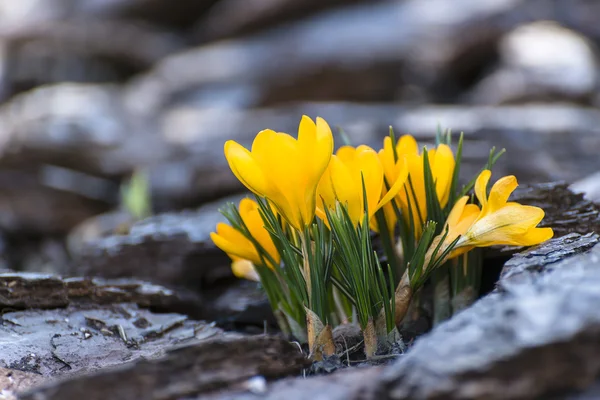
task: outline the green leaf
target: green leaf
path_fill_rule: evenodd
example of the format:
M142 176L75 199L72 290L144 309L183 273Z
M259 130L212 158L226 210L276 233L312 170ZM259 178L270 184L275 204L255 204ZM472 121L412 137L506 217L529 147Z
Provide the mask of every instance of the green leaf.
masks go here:
M137 220L143 219L151 215L152 211L150 187L147 175L141 170L136 170L131 177L129 181L121 186L121 203L130 214Z

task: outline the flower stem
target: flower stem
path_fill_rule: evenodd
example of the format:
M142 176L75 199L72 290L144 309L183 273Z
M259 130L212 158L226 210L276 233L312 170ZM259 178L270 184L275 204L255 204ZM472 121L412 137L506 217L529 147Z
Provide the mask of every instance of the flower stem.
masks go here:
M406 315L413 295L413 290L410 284L407 270L403 275L401 280L398 285L395 291L394 299L395 303L395 322L396 326L400 325L400 324Z
M434 295L433 299L434 309L433 322L434 326L450 318L452 314L450 291L450 281L448 268L441 267L434 271L432 275L434 287Z

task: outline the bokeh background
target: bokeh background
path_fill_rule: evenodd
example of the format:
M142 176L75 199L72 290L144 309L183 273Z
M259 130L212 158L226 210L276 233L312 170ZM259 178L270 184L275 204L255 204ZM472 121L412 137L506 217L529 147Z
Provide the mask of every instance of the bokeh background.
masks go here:
M4 267L34 271L55 270L71 262L88 242L119 229L129 219L120 210L120 186L136 169L147 173L153 206L155 213L193 209L242 191L221 155L224 141L232 138L248 146L257 131L266 128L295 133L301 114L325 117L335 130L342 127L354 144L365 143L378 147L391 124L397 133L412 133L425 143L432 141L438 127L465 133L465 177L484 165L490 146L508 149L495 173L515 173L521 182L566 181L594 196L600 194L600 109L598 44L600 40L600 2L589 0L0 0L0 254ZM214 227L214 217L190 222L204 224L205 234Z

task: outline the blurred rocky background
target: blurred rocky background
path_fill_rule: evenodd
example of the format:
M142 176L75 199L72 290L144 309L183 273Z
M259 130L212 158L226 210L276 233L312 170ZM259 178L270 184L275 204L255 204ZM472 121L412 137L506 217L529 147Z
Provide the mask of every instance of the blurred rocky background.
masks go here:
M267 128L294 133L301 115L324 116L335 130L342 127L353 142L378 146L391 124L398 133L410 133L430 143L439 127L465 133L465 177L481 168L492 145L508 149L496 173L515 173L524 184L562 180L593 197L599 197L600 105L598 50L600 3L588 0L39 0L0 0L0 253L3 269L100 275L110 278L137 276L162 284L212 288L214 283L230 277L226 260L206 239L220 217L216 210L226 196L237 201L244 190L228 169L221 150L225 140L234 139L248 146L257 131ZM120 204L121 185L136 171L143 171L148 178L154 217L135 224ZM208 265L221 264L226 267L216 273Z

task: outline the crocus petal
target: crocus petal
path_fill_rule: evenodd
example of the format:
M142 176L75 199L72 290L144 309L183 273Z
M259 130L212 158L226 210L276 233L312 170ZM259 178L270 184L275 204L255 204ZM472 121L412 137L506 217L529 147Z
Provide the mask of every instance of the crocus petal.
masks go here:
M266 229L256 202L247 198L241 200L239 207L240 214L251 235L274 260L278 264L280 260L279 254L275 245L272 240L270 235Z
M430 160L432 173L436 186L436 193L442 207L445 207L449 198L451 186L455 165L454 156L450 147L444 144L442 144L437 147L436 151Z
M520 246L527 246L536 245L552 238L554 235L552 228L533 228L529 230L528 229L527 233L520 237L518 241Z
M456 226L458 223L465 207L469 199L469 196L463 196L456 202L447 218L446 225L452 227Z
M390 182L396 179L394 173L396 162L394 158L394 151L392 145L391 139L389 136L385 136L383 144L383 148L378 152L378 156L383 167L386 179Z
M464 208L460 220L456 225L456 229L459 234L463 234L471 227L478 217L480 213L480 209L477 205L473 204L467 204Z
M493 212L505 206L509 197L512 193L518 186L517 179L513 176L507 176L498 180L493 186L490 193L488 200L488 212Z
M210 236L215 245L229 255L251 260L258 263L260 260L256 251L253 245L243 234L227 224L219 223L217 226L217 232L212 232Z
M396 151L399 156L404 155L412 154L416 155L419 153L418 146L417 142L413 136L408 135L401 136L396 145Z
M377 206L377 210L378 209L388 203L402 191L403 191L408 177L408 168L406 164L406 160L404 159L397 164L398 173L396 173L396 180L392 182L387 182L393 185L382 198Z
M491 176L491 170L483 170L479 175L477 179L474 187L476 196L482 207L482 214L486 210L487 202L487 186Z
M356 163L359 170L357 173L357 178L360 183L360 189L362 195L362 183L364 180L364 185L367 198L366 198L368 209L368 218L374 215L375 211L381 206L379 202L382 192L384 184L384 177L383 168L376 152L369 147L364 145L357 148L357 156ZM364 210L364 204L361 205Z
M240 260L232 261L231 268L234 275L239 278L255 281L259 281L260 280L258 275L254 268L254 266L251 261L242 259L238 259Z
M265 196L265 194L271 192L268 180L260 166L252 156L249 151L234 141L230 140L225 143L224 148L225 156L234 175L251 191L260 196Z
M544 217L544 211L538 207L517 205L506 206L495 212L485 216L474 223L465 235L464 240L470 245L480 246L499 245L522 245L518 239L527 233L531 228L536 226Z

